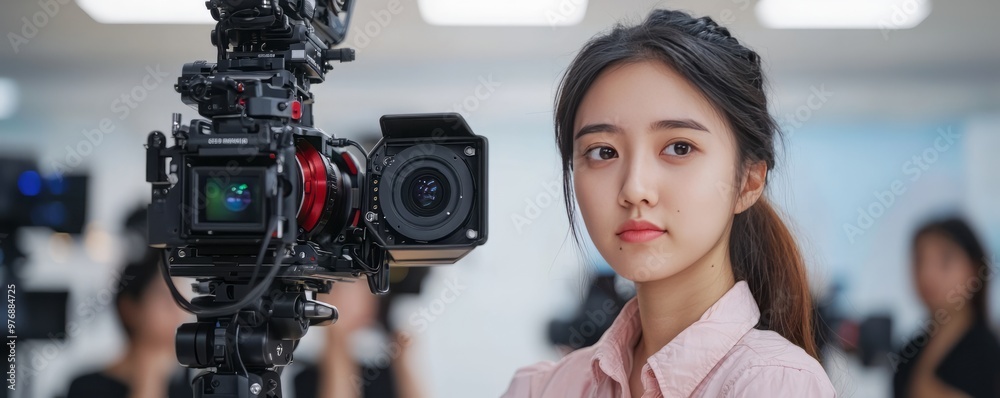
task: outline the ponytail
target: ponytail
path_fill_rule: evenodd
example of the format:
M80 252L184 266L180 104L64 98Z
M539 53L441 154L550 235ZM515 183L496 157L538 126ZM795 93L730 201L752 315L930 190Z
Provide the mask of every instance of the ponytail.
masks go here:
M756 328L775 331L816 358L818 354L813 334L812 313L812 303L803 259L792 235L778 214L763 196L755 204L745 211L735 216L730 237L730 255L736 280L746 280L762 315Z

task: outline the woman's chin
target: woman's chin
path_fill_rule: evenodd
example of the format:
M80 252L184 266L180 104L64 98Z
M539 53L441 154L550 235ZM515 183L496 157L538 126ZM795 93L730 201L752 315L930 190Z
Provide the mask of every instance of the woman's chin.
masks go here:
M634 266L634 265L618 267L612 266L616 273L626 279L636 283L649 282L664 279L674 275L679 271L668 264L652 264L648 266Z

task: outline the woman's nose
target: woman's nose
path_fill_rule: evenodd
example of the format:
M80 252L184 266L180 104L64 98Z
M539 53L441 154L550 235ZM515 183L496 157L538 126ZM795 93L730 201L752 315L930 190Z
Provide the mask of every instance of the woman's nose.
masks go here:
M638 206L643 205L649 207L657 206L658 198L656 186L657 182L655 176L655 165L653 161L645 159L633 159L628 162L624 171L624 177L621 189L618 197L618 201L621 206L627 208L633 206Z

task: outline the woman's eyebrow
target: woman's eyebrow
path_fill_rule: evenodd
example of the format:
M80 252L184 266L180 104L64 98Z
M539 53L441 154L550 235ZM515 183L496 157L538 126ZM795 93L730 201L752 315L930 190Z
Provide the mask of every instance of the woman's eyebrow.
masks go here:
M607 132L605 133L620 133L623 131L622 128L616 125L604 123L600 123L598 124L589 124L581 128L575 135L574 139L578 139L587 134Z
M708 132L710 131L701 124L691 119L667 119L651 123L650 129L654 131L660 130L681 129L690 129ZM617 134L623 132L622 128L616 125L605 123L598 123L594 124L589 124L581 128L575 135L574 139L578 139L584 135L595 133L608 133Z
M651 130L685 129L701 130L699 131L709 132L709 130L701 124L696 121L689 119L669 119L667 120L662 120L652 123L650 127Z

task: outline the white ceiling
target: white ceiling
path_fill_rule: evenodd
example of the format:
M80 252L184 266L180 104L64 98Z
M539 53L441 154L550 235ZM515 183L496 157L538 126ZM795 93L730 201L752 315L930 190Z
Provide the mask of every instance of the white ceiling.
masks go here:
M620 20L635 21L655 7L678 8L724 20L739 38L759 51L768 65L777 103L791 110L804 102L812 87L823 85L839 94L827 114L842 117L898 117L945 118L972 112L996 112L1000 105L1000 2L994 0L934 1L931 15L916 29L884 32L877 30L771 30L759 26L750 0L624 1L592 0L582 24L562 28L440 27L427 25L420 17L415 0L402 0L402 10L367 43L359 35L365 25L377 23L372 13L386 9L388 0L363 0L358 4L349 43L359 45L357 62L337 67L326 84L315 88L320 100L347 113L340 118L370 118L383 111L425 111L459 102L475 88L478 77L503 78L508 95L483 112L550 113L552 91L557 77L583 42ZM99 85L126 76L133 80L145 65L159 65L176 75L184 62L215 57L209 42L210 25L104 25L96 23L71 2L15 54L8 42L0 46L0 76L10 76L21 82L22 90L40 96L26 99L28 105L45 103L57 93L100 91ZM0 24L5 32L19 32L23 20L42 10L37 1L4 2L0 7ZM345 111L355 105L371 107L372 102L385 106L377 112Z
M931 15L916 29L889 32L888 41L880 30L843 31L839 30L772 30L761 27L748 0L658 1L628 0L624 1L592 0L582 24L565 28L441 27L427 25L420 17L415 0L401 0L403 13L397 14L363 52L366 59L382 59L402 61L483 60L529 60L574 52L576 44L622 19L639 19L650 9L660 7L683 9L720 20L729 15L727 24L738 36L763 52L776 72L811 73L917 73L947 69L960 72L985 71L987 65L996 66L1000 59L1000 27L995 19L1000 16L1000 3L994 0L934 1ZM8 61L21 65L36 65L43 62L132 58L138 61L183 59L212 56L208 39L209 25L104 25L96 23L78 8L74 2L62 7L59 12L19 54L14 54L9 45L0 46L6 70ZM18 32L23 18L42 10L37 1L13 1L0 4L0 23L7 32ZM361 0L357 6L353 28L358 30L373 20L372 13L386 8L387 0Z

